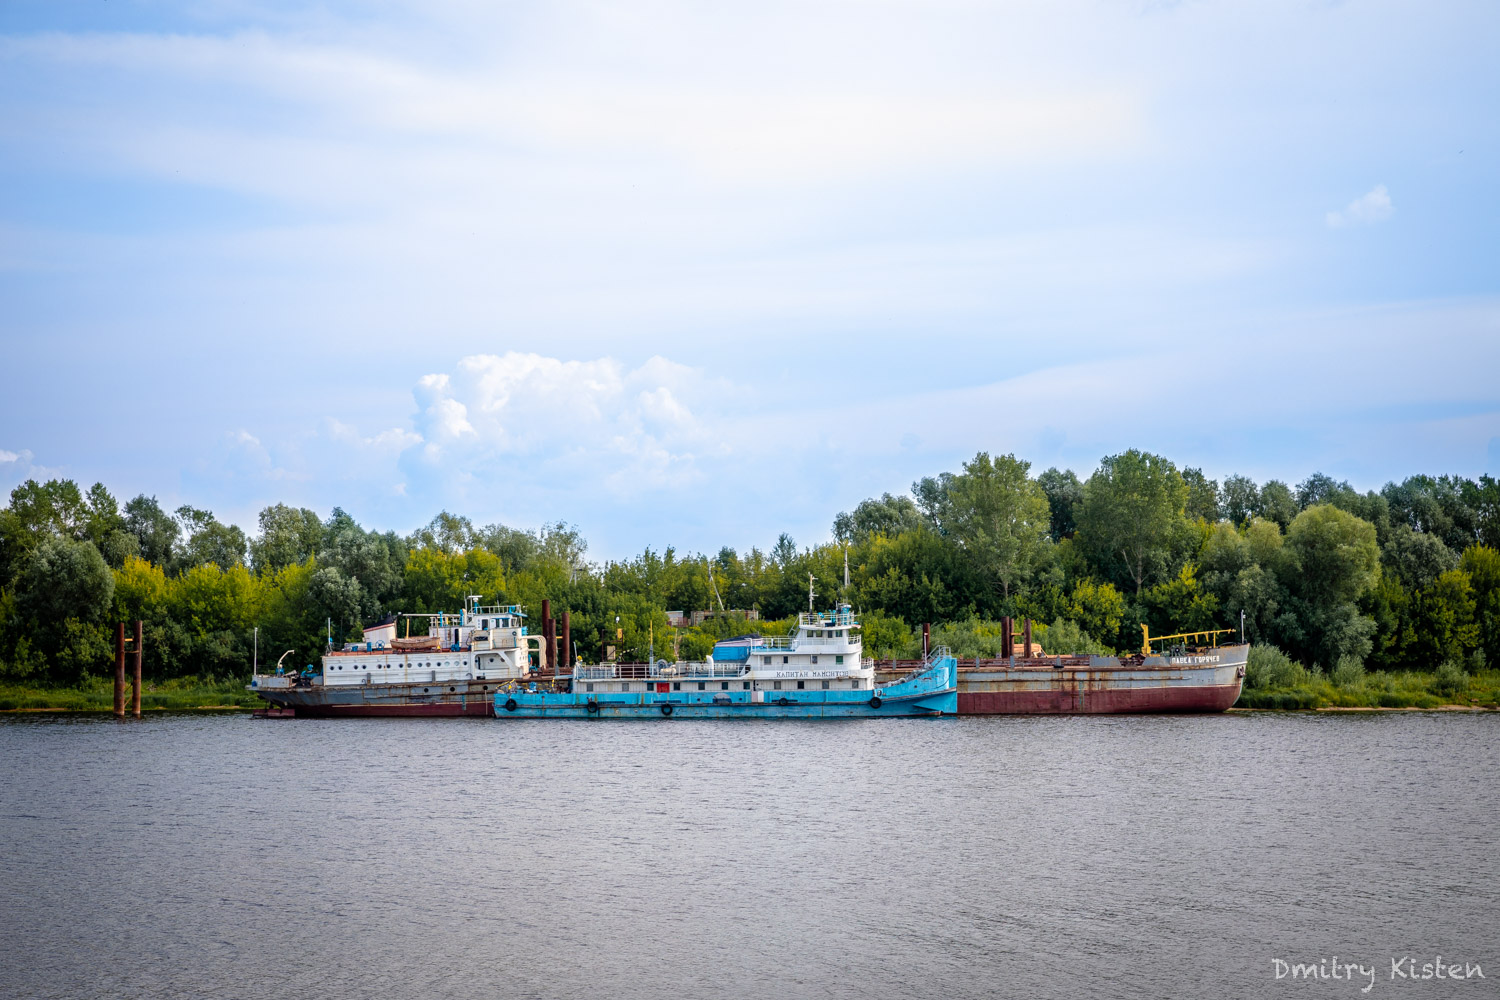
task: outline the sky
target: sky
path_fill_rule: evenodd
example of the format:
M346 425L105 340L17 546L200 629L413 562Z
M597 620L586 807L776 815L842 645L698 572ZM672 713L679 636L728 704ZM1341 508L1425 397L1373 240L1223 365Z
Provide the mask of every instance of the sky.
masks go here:
M1207 473L1297 482L1318 470L1368 490L1415 473L1500 474L1500 60L1500 4L1251 0L765 0L752 4L613 2L0 0L0 330L8 377L0 402L0 488L56 476L209 509L250 531L268 503L345 509L367 527L409 532L445 508L487 525L576 524L602 561L671 545L685 552L825 541L836 513L990 451L1090 474L1102 456L1140 447Z

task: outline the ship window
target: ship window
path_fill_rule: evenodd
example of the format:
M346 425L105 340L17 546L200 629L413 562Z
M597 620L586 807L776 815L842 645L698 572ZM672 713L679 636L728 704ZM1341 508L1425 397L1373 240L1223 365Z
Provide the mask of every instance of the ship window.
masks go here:
M673 691L681 691L681 682L673 682Z
M801 690L805 689L805 682L799 680L797 683L797 689Z
M721 683L721 690L729 690L729 682L725 681Z
M585 686L586 692L594 692L595 688L594 683L587 683Z
M835 660L836 665L842 665L844 661L844 655L836 655Z
M769 665L772 660L772 656L766 655L768 656L763 656L763 665Z
M698 682L698 690L702 691L706 689L706 684L703 682Z
M776 690L782 690L782 682L778 680L773 683L773 688Z
M830 688L830 681L826 680L822 680L822 689L827 690Z
M782 663L785 664L789 662L789 658L787 656L783 656L782 659Z
M810 659L812 664L817 664L818 660L818 655L812 655Z
M743 683L743 690L751 690L751 684L748 680Z

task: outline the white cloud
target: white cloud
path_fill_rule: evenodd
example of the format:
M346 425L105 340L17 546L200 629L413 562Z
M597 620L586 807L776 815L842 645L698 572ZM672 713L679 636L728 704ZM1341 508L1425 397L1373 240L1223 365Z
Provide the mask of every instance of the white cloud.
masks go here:
M0 463L8 463L15 462L21 459L23 453L19 453L6 450L0 450ZM25 456L29 459L31 453L25 452Z
M1328 212L1326 218L1328 226L1333 228L1382 222L1390 218L1395 211L1385 184L1378 184L1369 191L1353 201L1342 212Z
M713 397L702 389L713 384L703 373L656 357L631 370L613 358L573 362L531 353L469 355L459 361L453 374L435 373L422 377L413 392L418 406L414 434L405 451L404 464L410 476L428 477L435 466L462 462L466 482L504 481L523 461L543 488L560 488L577 481L602 482L615 489L631 491L679 486L697 479L699 457L714 449L721 408L710 406L706 417L694 413L694 400L709 403Z

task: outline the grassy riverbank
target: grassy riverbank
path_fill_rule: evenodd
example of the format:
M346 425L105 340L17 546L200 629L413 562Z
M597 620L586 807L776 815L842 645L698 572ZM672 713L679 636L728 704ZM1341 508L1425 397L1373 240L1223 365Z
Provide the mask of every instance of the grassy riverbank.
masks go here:
M1297 664L1274 646L1257 646L1252 649L1243 692L1234 707L1242 709L1390 709L1409 708L1430 709L1446 705L1493 709L1500 708L1500 670L1479 670L1471 673L1450 662L1431 672L1399 671L1366 671L1359 662L1350 658L1341 661L1331 673Z
M261 699L244 689L246 681L188 677L144 685L142 693L142 710L201 710L249 709L263 705ZM93 677L74 687L36 687L0 684L0 712L53 711L86 712L111 712L113 707L113 679L108 677ZM129 686L127 682L126 693L127 711L129 707Z

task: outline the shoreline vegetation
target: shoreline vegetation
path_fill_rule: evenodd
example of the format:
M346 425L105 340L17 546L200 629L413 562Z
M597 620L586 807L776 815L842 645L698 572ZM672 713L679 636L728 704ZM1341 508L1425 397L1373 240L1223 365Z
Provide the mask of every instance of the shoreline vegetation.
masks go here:
M188 504L170 512L145 493L121 504L103 484L29 480L14 489L0 515L0 710L67 709L94 711L111 704L115 622L144 622L144 710L256 704L243 684L253 661L300 671L316 664L327 647L362 641L365 626L397 615L400 633L426 634L428 614L455 611L473 594L485 602L570 613L572 653L582 662L704 659L719 639L750 633L786 635L814 590L819 607L845 601L862 617L866 654L878 660L919 656L925 622L934 642L962 658L998 655L1002 618L1030 619L1040 647L1057 655L1139 650L1145 627L1155 637L1220 629L1222 642L1241 635L1256 648L1240 708L1399 708L1496 704L1500 663L1500 479L1415 475L1367 493L1318 472L1297 485L1230 475L1221 483L1160 455L1134 450L1104 457L1088 478L1054 467L1036 474L1024 458L981 452L958 469L919 479L906 493L867 498L834 518L828 536L806 547L782 532L771 547L694 552L651 548L625 559L591 560L580 529L560 521L529 531L442 511L411 534L367 529L340 507L328 514L278 503L263 508L251 533Z

